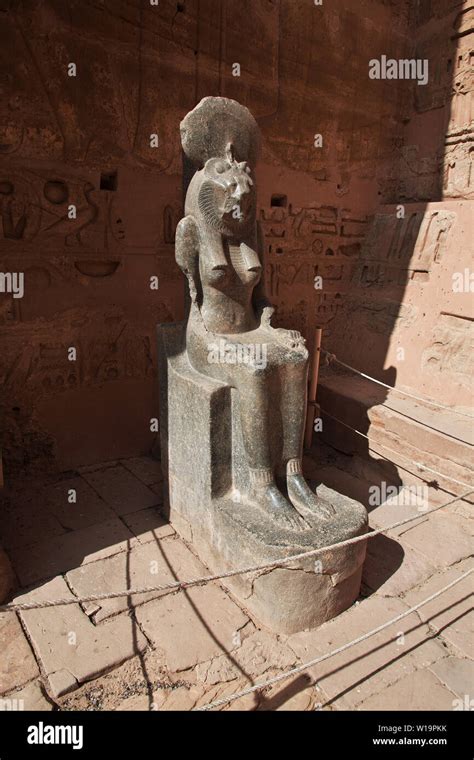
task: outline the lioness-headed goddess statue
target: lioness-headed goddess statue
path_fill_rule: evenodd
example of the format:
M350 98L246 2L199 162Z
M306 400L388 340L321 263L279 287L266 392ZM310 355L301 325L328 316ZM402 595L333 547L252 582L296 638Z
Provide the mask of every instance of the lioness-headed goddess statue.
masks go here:
M237 391L243 444L249 472L248 492L241 497L257 509L264 509L280 525L295 531L305 530L334 515L334 507L314 494L302 474L302 455L307 397L308 353L300 332L272 327L271 318L274 310L265 295L262 234L256 216L256 188L254 171L259 145L259 127L248 109L232 100L211 96L202 100L181 122L182 147L197 169L187 191L184 217L178 225L176 236L176 260L188 279L191 303L186 332L186 349L189 361L198 372L226 383ZM232 362L212 359L213 347L224 344L239 359ZM277 474L284 477L284 484L277 483Z

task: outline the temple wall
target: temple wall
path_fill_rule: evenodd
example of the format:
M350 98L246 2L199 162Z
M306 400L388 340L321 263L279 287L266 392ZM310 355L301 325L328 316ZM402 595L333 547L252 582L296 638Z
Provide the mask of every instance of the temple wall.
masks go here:
M410 82L411 95L389 181L383 181L381 204L373 215L356 264L351 274L350 296L344 301L344 308L330 324L328 340L332 351L349 363L386 382L449 405L466 406L472 405L473 373L472 347L474 338L472 304L474 285L472 271L472 230L474 186L473 163L473 86L472 9L451 0L433 0L419 4L414 19L414 57L429 60L429 81L424 87Z
M159 415L156 373L155 324L184 317L184 279L174 263L174 229L182 213L182 161L178 127L181 119L204 95L223 95L244 102L256 116L263 135L263 154L258 172L260 215L266 235L266 270L271 298L279 305L279 324L300 328L309 339L316 324L325 327L325 346L356 366L450 402L467 403L468 295L449 292L452 269L467 266L468 197L472 190L467 71L469 51L466 18L453 0L421 5L417 16L406 0L339 0L316 7L311 0L160 0L158 8L143 0L36 0L1 4L0 195L0 272L24 272L25 290L23 299L0 293L0 413L6 478L35 471L71 469L88 463L147 453L156 442L149 420ZM411 82L368 79L368 60L385 54L398 58L421 54L434 61L436 76L423 88ZM398 203L407 204L401 231L395 229L393 211ZM394 352L399 343L416 353L395 365ZM323 277L323 290L314 289L314 277ZM78 210L75 220L67 216L71 203ZM70 63L76 63L76 76L67 75ZM69 348L76 348L76 361L69 361ZM152 277L158 277L158 289L149 288Z

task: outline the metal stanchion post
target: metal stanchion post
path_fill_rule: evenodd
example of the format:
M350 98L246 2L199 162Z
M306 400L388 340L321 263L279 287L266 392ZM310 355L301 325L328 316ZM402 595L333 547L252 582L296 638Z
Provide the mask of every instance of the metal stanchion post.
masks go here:
M306 426L305 430L304 445L307 450L311 447L316 404L316 397L320 358L320 353L322 334L322 328L317 327L315 331L313 350L311 360L309 393L307 409Z

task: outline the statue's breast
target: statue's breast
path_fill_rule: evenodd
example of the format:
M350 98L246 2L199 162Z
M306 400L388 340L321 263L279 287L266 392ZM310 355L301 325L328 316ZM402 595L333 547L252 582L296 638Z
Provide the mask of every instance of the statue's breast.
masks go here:
M243 284L255 286L261 277L262 269L258 256L255 251L244 243L229 243L228 246L230 263L237 277Z
M201 251L200 258L200 273L202 284L215 287L224 292L228 289L229 293L235 293L235 289L253 289L260 280L262 272L261 264L257 254L251 247L243 243L226 239L221 239L221 245L216 246L208 243Z

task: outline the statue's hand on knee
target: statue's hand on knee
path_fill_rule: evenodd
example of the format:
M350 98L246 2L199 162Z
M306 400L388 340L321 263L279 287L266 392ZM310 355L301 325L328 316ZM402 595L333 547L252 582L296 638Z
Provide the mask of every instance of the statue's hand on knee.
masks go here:
M287 347L293 349L300 349L304 347L306 342L304 338L299 331L293 330L289 330L282 328L272 328L270 329L274 332L277 341L283 344Z
M260 325L268 329L273 329L271 325L271 319L275 311L275 307L271 304L265 301L258 303L256 311L257 311L257 317L260 317Z

